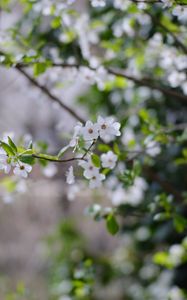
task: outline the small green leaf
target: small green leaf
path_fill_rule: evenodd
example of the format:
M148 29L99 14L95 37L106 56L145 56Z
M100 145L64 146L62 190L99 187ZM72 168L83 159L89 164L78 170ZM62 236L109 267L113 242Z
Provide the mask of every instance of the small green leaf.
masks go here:
M49 66L49 63L45 62L38 62L33 65L33 71L35 77L36 75L36 77L41 74L44 73Z
M93 163L95 167L99 168L100 166L100 159L98 155L94 154L93 154L91 158L92 162Z
M103 152L107 152L111 150L111 147L108 145L103 144L99 144L97 148L98 148L99 151Z
M16 146L9 136L8 137L8 142L9 146L13 149L14 152L17 152L17 147Z
M33 150L32 149L28 149L20 153L20 156L25 155L29 155L33 154Z
M59 152L57 156L58 156L58 158L62 157L64 153L68 150L69 147L67 146L68 147L63 147Z
M168 268L172 268L173 265L172 264L169 258L169 257L168 253L163 251L164 252L159 252L154 255L153 259L154 263L158 264L159 265L164 266Z
M33 165L35 161L35 158L31 155L23 155L19 157L19 160L24 163L31 165Z
M15 154L14 150L6 143L5 142L1 142L0 144L1 146L7 154L9 156L14 156Z
M117 144L118 143L114 143L113 150L115 154L119 156L120 154L120 150Z
M119 226L114 215L113 214L109 214L107 217L106 222L107 229L110 234L115 235L119 230Z
M61 26L61 17L59 16L55 18L51 21L51 26L54 30L55 29Z
M187 225L187 219L179 215L175 215L173 221L174 226L177 232L181 233L186 229Z
M33 149L33 143L34 142L30 141L28 147L28 149Z

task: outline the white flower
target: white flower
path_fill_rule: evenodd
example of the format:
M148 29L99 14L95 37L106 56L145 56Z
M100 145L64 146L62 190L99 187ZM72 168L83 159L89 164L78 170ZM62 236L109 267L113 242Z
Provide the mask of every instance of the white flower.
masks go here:
M9 173L11 169L11 165L8 159L8 156L2 152L2 154L0 154L0 170L2 170L7 174Z
M170 7L172 6L173 2L172 0L160 0L162 1L164 5L163 4L163 8Z
M31 165L25 163L19 162L19 164L17 164L13 171L14 174L19 176L22 177L27 178L28 176L28 172L29 174L32 170L32 166L29 166Z
M154 157L158 155L159 153L160 155L161 149L158 143L154 141L150 141L146 143L146 152L149 156Z
M105 154L102 154L101 157L102 167L105 168L113 169L115 167L117 160L118 157L111 151L109 151Z
M131 129L133 128L127 127L126 127L123 132L122 139L122 143L126 146L128 146L132 144L132 146L135 142L135 135L133 130Z
M173 9L172 14L177 17L178 17L178 19L182 21L186 21L187 19L187 8L183 6L178 5Z
M95 71L94 71L87 67L82 66L81 68L80 66L80 78L84 81L89 84L94 84L95 82Z
M71 147L74 148L76 148L77 145L79 140L79 136L81 132L81 130L83 127L82 123L79 122L75 125L74 130L73 136L68 145L64 146L60 151L60 153L61 155Z
M169 299L174 300L184 300L184 297L182 292L177 286L173 286L170 291L168 297L169 295Z
M91 0L91 5L94 7L105 7L106 3L104 0Z
M66 174L66 181L68 184L72 184L76 181L75 180L73 169L73 166L70 166Z
M126 190L125 192L124 188L121 187L123 186L118 186L120 187L116 187L118 188L112 192L110 192L109 196L110 196L112 204L115 206L117 206L121 204L126 203L127 197Z
M187 55L182 55L175 57L175 63L176 67L178 70L182 70L187 68Z
M110 192L109 196L111 200L113 205L117 206L121 204L129 204L134 207L140 204L143 198L145 190L147 189L147 184L144 179L140 177L136 177L136 178L133 185L127 189L124 189L120 183L119 186L116 182L116 188L115 190ZM111 188L109 187L108 187L109 189Z
M183 247L179 244L175 244L171 246L169 250L169 255L172 262L175 266L181 263L182 259L185 254L185 251Z
M104 174L100 174L99 172L95 174L94 175L90 180L89 185L89 186L91 189L98 188L101 186L102 182L105 178L105 175Z
M17 183L16 187L16 191L21 194L25 193L27 190L27 186L25 181L23 180L19 180Z
M175 88L181 85L186 78L186 76L184 72L180 72L174 71L173 72L172 71L168 77L168 80L171 86L171 87Z
M87 121L85 125L81 130L81 134L83 135L84 140L92 140L97 139L99 135L98 131L98 127L97 123L95 124L90 121Z
M67 197L69 201L74 201L76 197L80 190L80 186L75 184L76 185L70 185L67 192Z
M74 128L74 133L72 139L70 141L69 146L72 147L76 147L77 143L78 143L79 135L83 126L82 123L78 122Z
M104 89L104 82L106 81L108 73L107 75L107 73L106 69L102 66L98 67L98 68L95 73L95 80L99 89L102 90Z
M51 163L47 165L42 171L45 176L49 178L51 178L56 174L58 170L56 165L52 163Z
M85 178L90 179L96 175L96 177L99 173L99 168L95 167L92 162L90 158L88 161L80 162L79 164L84 170L83 174Z
M98 116L97 122L99 129L99 134L102 140L104 140L106 143L114 140L115 138L115 136L120 136L121 134L119 128L120 130L120 123L113 121L115 120L111 117L103 118L100 116Z

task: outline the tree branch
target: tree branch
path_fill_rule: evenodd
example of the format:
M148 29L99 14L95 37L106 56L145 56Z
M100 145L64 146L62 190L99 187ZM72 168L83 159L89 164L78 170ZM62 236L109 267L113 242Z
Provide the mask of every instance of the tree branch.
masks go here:
M58 97L54 95L44 86L40 84L32 77L26 72L21 68L17 66L16 69L29 80L32 84L38 88L46 95L55 102L58 103L59 106L65 110L74 117L74 118L83 123L86 121L80 116L71 108L62 102L61 101Z
M149 88L154 90L154 89L159 91L165 95L169 97L171 97L179 99L187 103L187 96L186 96L181 93L175 91L169 88L166 88L159 85L159 83L154 83L151 81L147 79L140 79L130 75L126 74L123 70L119 70L109 67L106 68L106 69L110 75L111 74L120 77L125 78L132 81L136 84L140 86L145 86ZM73 64L63 63L52 63L52 67L72 68L78 68L82 66L85 66L89 68L94 71L96 71L96 68L93 68L86 65ZM15 67L22 71L22 74L24 72L22 68L30 66L30 64L20 63L16 64ZM31 78L28 79L31 80ZM35 63L37 62L32 62Z
M138 85L142 86L146 86L152 89L153 89L157 90L161 92L165 95L171 97L177 98L185 102L187 102L187 96L186 96L181 93L179 93L171 89L165 88L166 87L157 86L159 85L151 82L146 79L139 79L132 76L126 74L120 70L114 70L110 68L107 68L107 69L111 75L112 74L118 76L123 77L134 82Z
M35 158L48 161L59 163L63 163L79 160L85 160L84 157L74 157L66 159L60 160L60 159L58 160L50 158L44 157L41 156L36 154L32 154L32 157Z

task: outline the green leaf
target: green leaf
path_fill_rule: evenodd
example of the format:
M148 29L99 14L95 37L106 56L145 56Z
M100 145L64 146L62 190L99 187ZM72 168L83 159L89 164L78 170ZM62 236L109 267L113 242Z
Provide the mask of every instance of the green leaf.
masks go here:
M120 150L117 144L118 143L114 143L113 150L115 154L119 156L120 154Z
M108 145L103 144L99 144L97 148L98 148L99 151L103 152L107 152L111 150L111 147Z
M19 157L19 160L24 163L31 165L33 165L35 161L35 158L31 155L23 155Z
M93 163L95 167L99 168L101 163L100 164L100 159L98 155L94 154L93 154L91 158L92 162Z
M186 229L187 223L187 219L179 215L175 215L173 221L174 226L177 232L181 233Z
M49 63L45 62L38 62L33 65L33 71L35 77L36 75L36 77L45 72L48 67L49 67Z
M62 157L64 153L68 150L69 147L67 146L68 147L63 147L59 152L57 156L58 156L58 158Z
M110 234L115 235L119 230L119 226L114 215L113 214L109 214L107 217L106 222L107 229Z
M17 151L17 147L16 146L9 136L8 137L8 143L9 145L16 154Z
M186 148L182 150L183 155L186 159L187 157L187 148Z
M33 142L31 140L28 146L28 149L33 149Z
M107 168L106 168L104 169L103 169L101 173L105 175L106 175L112 170Z
M26 149L28 150L24 150L24 151L20 153L20 156L25 155L29 155L33 154L33 150L31 149Z
M55 18L51 21L51 26L54 30L55 29L61 26L61 17L59 16Z
M14 150L6 143L5 142L1 142L0 146L1 144L1 146L7 154L9 156L14 156L15 154Z
M154 263L158 264L159 265L164 266L168 268L172 268L173 265L172 264L169 258L169 257L168 253L163 251L164 252L159 252L154 255L153 259Z

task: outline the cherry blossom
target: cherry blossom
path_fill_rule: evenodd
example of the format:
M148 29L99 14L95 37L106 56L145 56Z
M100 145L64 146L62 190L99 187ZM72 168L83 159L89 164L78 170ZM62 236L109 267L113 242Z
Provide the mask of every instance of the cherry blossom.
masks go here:
M10 172L11 168L11 166L10 161L7 155L2 153L1 155L0 153L0 170L2 170L6 173L4 174L8 174Z
M29 174L32 170L32 166L29 166L31 165L25 163L19 162L19 164L17 164L13 171L14 174L24 178L27 178L28 176L28 172Z
M91 189L97 188L101 187L102 182L105 178L105 175L104 174L100 174L99 171L96 175L95 173L94 176L90 179L89 186Z
M84 140L89 140L87 141L97 139L99 135L98 129L99 129L98 125L96 122L95 124L90 121L87 121L85 125L81 130L81 134L83 135Z
M66 181L68 184L72 184L76 181L75 180L73 169L73 166L70 166L66 174Z
M116 136L120 136L121 135L120 128L120 123L113 121L115 120L111 117L104 118L98 115L97 122L99 129L99 135L101 139L107 143L114 140Z
M88 159L88 161L80 162L79 164L84 170L83 174L85 178L90 179L94 176L98 174L99 174L99 168L95 167L92 162L91 159Z
M108 151L106 154L102 154L101 157L102 167L105 168L113 169L115 167L117 160L117 155L115 155L112 151Z

